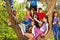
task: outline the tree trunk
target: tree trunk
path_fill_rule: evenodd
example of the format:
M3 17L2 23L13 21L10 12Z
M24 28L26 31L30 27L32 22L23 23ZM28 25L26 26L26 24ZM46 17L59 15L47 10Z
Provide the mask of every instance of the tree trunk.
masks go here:
M9 15L9 19L11 23L11 26L14 30L18 38L18 40L26 40L28 39L25 39L23 35L22 34L21 30L16 22L16 20L14 20L14 16L13 18L11 8L9 1L10 0L7 0L6 3L6 7Z
M48 7L50 7L48 11L48 17L49 25L50 29L48 34L47 34L45 38L48 39L46 38L50 37L50 34L52 34L52 17L55 6L56 2L56 0L52 0L50 6Z

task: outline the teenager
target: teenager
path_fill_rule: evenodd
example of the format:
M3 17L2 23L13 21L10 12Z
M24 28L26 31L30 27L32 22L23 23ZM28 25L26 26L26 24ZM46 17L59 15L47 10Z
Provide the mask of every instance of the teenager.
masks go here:
M24 24L26 24L26 32L27 32L30 26L32 20L33 20L31 16L30 17L30 12L29 8L26 12L26 14L22 22Z
M37 11L37 0L30 0L30 9L34 8L35 11Z
M43 23L42 27L39 28L35 27L34 29L35 35L34 36L34 40L37 40L37 37L40 36L45 36L48 31L48 17L44 17L43 20L44 23ZM40 24L40 26L41 26L41 25Z
M52 24L52 29L54 36L54 40L59 40L57 39L58 27L58 23L59 19L58 18L58 14L55 10L53 13Z
M30 27L28 31L30 31L30 33L25 33L23 34L29 38L28 40L33 40L34 34L35 34L34 31L35 25L34 21L32 21Z
M30 15L34 20L35 13L35 9L33 8L29 11L31 12Z
M37 18L38 20L42 20L45 15L46 17L46 13L44 12L43 12L42 8L39 8L39 10L37 14Z
M35 25L34 21L32 21L31 26L29 29L31 31L32 31L32 34L29 33L25 33L25 37L26 35L28 38L33 39L34 37L34 40L37 40L37 37L40 36L45 36L48 31L48 24L47 19L48 21L47 17L44 17L43 20L44 22L41 28L37 28ZM31 30L31 29L32 29L33 30ZM28 35L29 35L30 36L28 36ZM30 37L31 37L32 38L30 38Z
M36 15L36 19L35 17L34 19L37 25L35 25L39 28L38 22L39 23L40 22L42 26L42 20L44 16L45 18L46 14L47 13L43 12L42 8L39 8L39 10Z

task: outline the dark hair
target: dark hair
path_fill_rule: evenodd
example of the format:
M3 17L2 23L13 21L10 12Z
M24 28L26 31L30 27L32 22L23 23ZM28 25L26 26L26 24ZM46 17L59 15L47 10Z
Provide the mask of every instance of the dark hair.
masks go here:
M35 23L35 21L33 19L31 23L34 22ZM30 24L30 27L32 27L32 24ZM36 24L34 24L34 25L35 25Z
M30 8L25 8L29 11L30 11Z
M34 7L33 9L32 7L31 10L35 11Z
M39 10L42 10L42 8L39 8Z
M47 19L47 23L48 21L48 16L43 17Z
M36 20L35 23L35 24L37 28L40 28L39 24Z
M54 14L57 13L58 15L58 12L56 11L54 11L52 17L53 18L54 18ZM57 15L57 17L58 17L58 16Z
M30 15L33 19L34 18L34 14L36 14L36 13L34 8L30 9L33 10L33 16L31 12Z
M16 16L16 10L13 10L13 15Z

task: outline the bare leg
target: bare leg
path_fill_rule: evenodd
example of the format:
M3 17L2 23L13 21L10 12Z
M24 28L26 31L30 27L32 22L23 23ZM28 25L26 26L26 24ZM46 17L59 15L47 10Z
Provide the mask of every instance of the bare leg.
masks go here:
M27 40L33 40L33 35L29 33L25 33L23 34L30 39Z

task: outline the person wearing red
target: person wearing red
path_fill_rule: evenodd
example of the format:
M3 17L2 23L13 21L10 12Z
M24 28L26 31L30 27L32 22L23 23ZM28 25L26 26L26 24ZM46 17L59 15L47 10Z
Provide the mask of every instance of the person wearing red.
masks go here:
M37 18L38 20L42 20L43 18L44 16L45 18L46 14L47 13L43 12L42 8L39 8L39 12L37 14Z
M45 11L44 13L42 9L43 8L39 8L39 10L36 15L36 18L34 18L36 26L39 28L40 27L38 26L43 24L42 20L46 15Z

